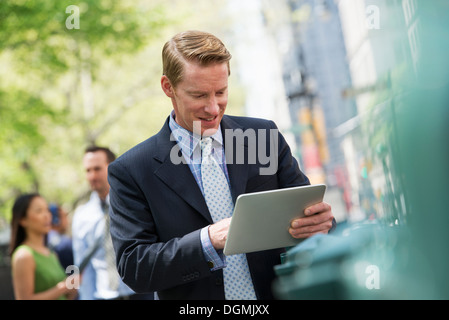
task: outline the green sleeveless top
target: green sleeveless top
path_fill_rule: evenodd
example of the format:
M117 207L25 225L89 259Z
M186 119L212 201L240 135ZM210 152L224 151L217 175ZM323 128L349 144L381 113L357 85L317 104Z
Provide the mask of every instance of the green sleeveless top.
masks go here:
M43 292L57 285L57 283L65 279L66 279L66 275L55 253L51 250L51 254L47 256L40 253L36 251L30 247L26 245L21 245L16 248L15 253L18 249L23 248L27 249L32 255L34 259L36 265L35 272L35 280L34 289L35 293ZM63 295L58 298L60 300L65 300L67 296Z

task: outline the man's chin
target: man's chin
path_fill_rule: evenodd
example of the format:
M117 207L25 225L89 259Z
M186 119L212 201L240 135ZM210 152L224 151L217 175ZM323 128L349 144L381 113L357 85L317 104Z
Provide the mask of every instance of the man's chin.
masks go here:
M213 135L217 132L218 128L207 128L202 131L202 137L208 137Z
M199 121L195 121L193 127L193 132L198 135L201 131L201 137L206 137L214 135L217 131L220 123L221 117L216 117L216 118L210 121L204 120Z

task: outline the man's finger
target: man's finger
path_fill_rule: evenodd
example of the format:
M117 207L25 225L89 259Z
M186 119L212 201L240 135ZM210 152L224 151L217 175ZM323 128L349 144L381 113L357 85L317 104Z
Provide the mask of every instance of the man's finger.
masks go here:
M301 228L290 228L289 231L292 235L307 234L325 230L329 231L332 227L332 219L328 219L323 222L318 224L314 224L300 227Z
M331 211L331 207L328 203L324 202L320 202L320 203L312 205L308 207L304 210L304 214L307 216L310 216L314 214L327 211Z
M295 234L297 233L292 234L291 232L292 237L298 239L302 239L310 237L317 234L327 234L329 230L327 229L323 229L325 230L320 230L315 232L301 233ZM292 228L291 230L293 230Z
M327 221L330 219L334 219L331 211L325 211L327 212L322 212L311 216L299 218L292 221L291 226L293 228L301 228L301 227L317 225Z

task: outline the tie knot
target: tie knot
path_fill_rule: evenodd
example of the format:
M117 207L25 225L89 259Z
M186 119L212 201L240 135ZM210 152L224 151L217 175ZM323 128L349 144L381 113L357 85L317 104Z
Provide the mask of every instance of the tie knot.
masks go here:
M201 143L201 147L202 153L203 158L208 156L211 155L212 149L212 139L211 137L207 137L207 138L202 139L200 143Z

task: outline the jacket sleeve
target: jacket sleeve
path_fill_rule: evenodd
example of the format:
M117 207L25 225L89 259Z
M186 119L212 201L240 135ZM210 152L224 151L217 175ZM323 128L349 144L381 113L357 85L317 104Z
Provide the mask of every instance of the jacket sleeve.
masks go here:
M210 275L209 269L202 250L200 238L200 229L188 233L183 236L173 238L165 242L161 242L159 237L156 223L145 195L138 184L130 173L122 163L116 160L109 165L108 176L110 186L111 220L111 234L116 254L117 269L122 279L130 288L139 293L157 291L166 289L197 280ZM173 224L181 223L173 220Z

